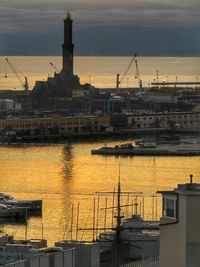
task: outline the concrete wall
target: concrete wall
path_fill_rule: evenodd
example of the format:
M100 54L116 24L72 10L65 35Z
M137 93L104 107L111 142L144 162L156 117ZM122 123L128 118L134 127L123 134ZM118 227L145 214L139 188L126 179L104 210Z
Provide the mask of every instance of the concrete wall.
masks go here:
M200 266L200 214L199 210L200 204L200 197L199 192L191 191L193 192L184 192L179 194L178 203L178 222L174 224L161 225L160 230L160 267L195 267Z
M187 219L186 224L187 224L186 228L187 238L186 250L187 260L187 267L195 267L200 266L200 214L199 210L200 204L200 196L194 194L193 195L187 196L187 211L186 216L187 214Z
M187 196L187 209L186 214L187 222L186 220L187 226L187 242L194 243L194 242L199 243L200 241L200 214L199 210L200 204L200 196L194 194L192 195Z
M200 265L200 242L198 243L187 243L186 250L187 255L186 266L189 267L199 267Z
M187 266L186 265L186 205L187 205L185 196L180 195L178 201L179 206L178 211L178 221L177 223L173 223L160 226L160 267L189 267Z

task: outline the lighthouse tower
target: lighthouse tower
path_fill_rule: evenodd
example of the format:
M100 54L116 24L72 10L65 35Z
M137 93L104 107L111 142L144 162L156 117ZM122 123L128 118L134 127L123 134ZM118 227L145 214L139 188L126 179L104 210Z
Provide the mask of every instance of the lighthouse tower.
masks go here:
M72 20L69 12L68 12L65 19L64 20L64 42L62 46L63 52L63 66L62 70L65 74L72 75L73 75L73 51L74 45L72 42L72 24L73 20Z

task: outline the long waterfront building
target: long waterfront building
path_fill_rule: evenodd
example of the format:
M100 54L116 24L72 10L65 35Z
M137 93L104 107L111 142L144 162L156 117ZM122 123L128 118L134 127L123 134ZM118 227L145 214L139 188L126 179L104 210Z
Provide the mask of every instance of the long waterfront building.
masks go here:
M110 116L76 116L62 117L58 116L46 117L13 117L1 120L0 121L0 130L13 130L18 131L22 130L29 131L29 134L41 134L48 133L48 129L50 134L58 134L76 133L95 132L99 132L103 131L110 126Z
M99 132L104 132L111 129L116 130L121 128L121 117L117 120L113 120L115 115L80 115L63 117L56 115L52 116L40 117L11 117L0 120L0 131L3 132L13 130L18 132L22 130L27 132L27 134L73 134ZM200 112L176 112L172 113L156 113L140 114L123 116L123 120L127 119L123 125L123 129L136 129L159 128L168 128L172 127L185 128L200 128Z

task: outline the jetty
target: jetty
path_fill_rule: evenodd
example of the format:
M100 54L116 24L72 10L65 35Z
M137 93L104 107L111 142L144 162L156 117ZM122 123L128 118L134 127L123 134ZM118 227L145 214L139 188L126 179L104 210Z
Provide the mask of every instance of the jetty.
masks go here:
M118 156L122 155L129 156L200 156L200 142L198 141L184 141L179 144L169 144L171 143L156 145L154 142L154 145L149 145L137 146L130 143L128 144L119 145L112 147L105 146L98 149L91 150L91 154L94 155L114 155Z

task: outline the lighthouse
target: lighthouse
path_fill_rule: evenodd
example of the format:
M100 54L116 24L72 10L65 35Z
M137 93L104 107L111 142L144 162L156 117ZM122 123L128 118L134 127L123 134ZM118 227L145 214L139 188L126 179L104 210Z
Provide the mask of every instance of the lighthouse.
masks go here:
M63 52L63 63L62 70L65 74L72 75L73 75L73 51L74 45L72 42L72 26L73 20L72 20L69 12L68 12L65 19L64 20L64 42L62 46Z
M74 74L73 65L73 53L74 45L72 42L72 35L73 31L72 27L73 21L71 18L69 11L65 16L64 23L64 40L62 46L62 67L61 71L55 72L53 77L48 77L46 81L36 81L32 94L32 101L34 108L46 109L65 108L65 109L70 107L72 111L79 112L83 110L85 106L85 100L83 96L88 93L91 88L91 85L81 85L78 75ZM78 98L78 106L76 102Z

